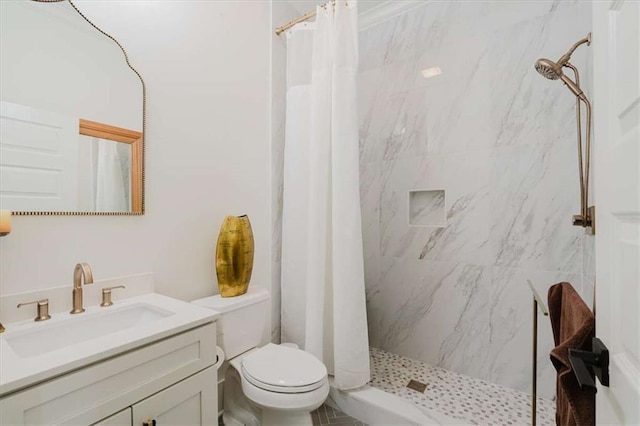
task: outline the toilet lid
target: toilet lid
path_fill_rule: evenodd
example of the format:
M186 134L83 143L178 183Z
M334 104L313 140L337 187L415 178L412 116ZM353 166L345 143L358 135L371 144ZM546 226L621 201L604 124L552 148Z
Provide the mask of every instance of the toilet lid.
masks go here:
M246 379L254 385L263 389L281 392L307 392L321 387L327 377L327 370L323 363L312 355L299 349L272 344L268 344L262 348L248 355L242 359L242 372Z

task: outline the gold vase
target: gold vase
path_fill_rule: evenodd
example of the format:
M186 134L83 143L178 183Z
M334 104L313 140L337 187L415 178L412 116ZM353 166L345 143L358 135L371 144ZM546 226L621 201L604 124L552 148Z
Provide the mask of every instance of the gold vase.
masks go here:
M241 295L247 292L252 273L254 254L254 242L252 230L248 215L241 216L227 216L221 227L216 246L216 269L219 292L222 297L232 297Z

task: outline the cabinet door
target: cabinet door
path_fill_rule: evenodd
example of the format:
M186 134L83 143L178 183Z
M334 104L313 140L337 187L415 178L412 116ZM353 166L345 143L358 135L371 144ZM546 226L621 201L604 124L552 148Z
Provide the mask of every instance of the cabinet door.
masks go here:
M70 426L89 425L120 411L124 408L155 394L215 363L216 359L216 323L210 323L183 333L57 377L0 399L0 425L25 425L36 426L65 425Z
M217 368L210 367L132 406L134 426L142 426L148 424L154 424L158 426L170 426L217 425Z
M130 406L124 410L121 411L98 422L91 426L132 426L132 411Z

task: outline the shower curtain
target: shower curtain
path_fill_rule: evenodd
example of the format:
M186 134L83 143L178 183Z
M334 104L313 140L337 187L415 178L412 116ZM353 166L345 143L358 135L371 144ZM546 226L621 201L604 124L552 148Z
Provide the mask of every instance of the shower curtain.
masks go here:
M357 9L355 0L339 0L333 5L329 4L324 8L318 7L315 23L299 24L287 33L287 93L284 171L282 259L282 342L294 342L323 361L339 389L349 389L365 385L370 380L359 191L359 158L356 84L358 53Z
M128 211L128 205L125 190L120 159L116 142L95 138L94 139L97 149L96 183L95 192L95 210L99 212L117 212Z

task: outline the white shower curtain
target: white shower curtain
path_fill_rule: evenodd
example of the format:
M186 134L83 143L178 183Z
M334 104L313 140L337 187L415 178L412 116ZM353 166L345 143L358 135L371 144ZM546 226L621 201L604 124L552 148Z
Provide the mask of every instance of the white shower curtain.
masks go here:
M334 378L335 385L342 390L366 385L370 378L359 193L359 159L356 84L358 54L356 1L337 0L335 6L317 7L316 23L299 24L287 34L287 94L283 213L282 266L282 340L296 343L323 361Z
M103 212L117 212L128 211L127 201L122 173L120 158L117 148L117 142L94 138L97 148L96 186L95 195L95 203L96 211Z

